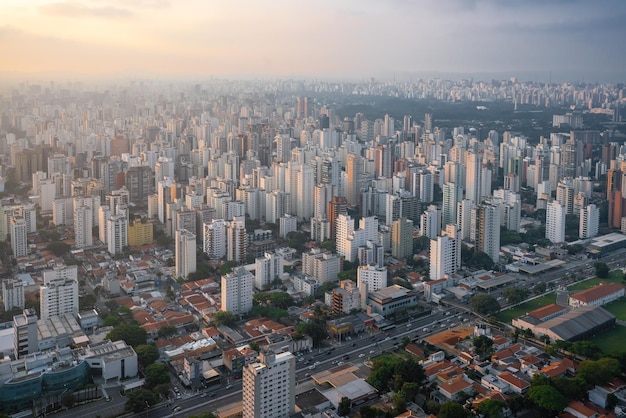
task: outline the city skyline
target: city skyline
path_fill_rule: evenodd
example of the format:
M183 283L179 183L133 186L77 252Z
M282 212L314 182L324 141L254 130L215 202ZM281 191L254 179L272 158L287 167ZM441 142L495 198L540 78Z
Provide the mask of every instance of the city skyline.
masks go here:
M0 17L0 46L4 52L0 72L1 78L34 77L73 78L145 76L161 78L256 77L312 77L341 79L375 77L404 79L435 76L488 78L492 77L563 81L624 81L626 58L618 52L626 31L621 23L626 15L626 3L609 0L594 3L574 0L548 2L530 1L517 3L492 0L425 2L398 0L386 2L349 0L336 3L325 0L314 4L274 0L241 4L212 1L189 1L147 0L125 2L118 0L88 1L30 1L4 0Z

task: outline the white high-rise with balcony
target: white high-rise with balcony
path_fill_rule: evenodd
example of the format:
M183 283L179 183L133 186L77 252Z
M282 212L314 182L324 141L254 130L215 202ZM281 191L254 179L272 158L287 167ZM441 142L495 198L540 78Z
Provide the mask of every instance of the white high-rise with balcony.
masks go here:
M591 238L598 234L599 226L599 222L600 212L598 207L594 204L590 204L584 208L580 209L579 234L580 239Z
M175 261L176 277L186 278L191 273L196 272L196 236L191 232L184 229L180 229L176 231L175 244Z
M242 398L243 418L287 418L295 412L295 384L296 360L294 355L288 351L278 354L262 352L258 362L252 363L244 367L243 374L243 391Z
M255 277L243 267L237 267L231 272L221 277L221 311L229 311L237 315L248 313L252 309L253 297L254 292L253 287Z
M53 269L44 271L43 276L44 283L40 288L40 303L41 319L47 319L67 313L77 314L79 306L78 291L77 270L77 266L67 266L59 265Z
M553 243L561 243L565 242L565 232L566 212L566 208L557 201L553 201L547 204L546 217L546 238Z

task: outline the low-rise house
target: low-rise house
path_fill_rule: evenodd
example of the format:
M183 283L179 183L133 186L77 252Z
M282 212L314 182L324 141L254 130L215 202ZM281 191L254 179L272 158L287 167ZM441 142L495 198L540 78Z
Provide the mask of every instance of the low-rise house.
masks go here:
M455 401L469 395L472 395L473 393L472 383L464 378L464 374L440 384L438 387L438 390L442 396L451 401Z

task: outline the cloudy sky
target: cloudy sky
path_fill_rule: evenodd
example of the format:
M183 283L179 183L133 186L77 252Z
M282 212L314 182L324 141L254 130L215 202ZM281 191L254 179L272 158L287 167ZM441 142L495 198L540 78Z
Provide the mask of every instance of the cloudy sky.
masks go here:
M354 78L389 75L418 76L435 73L468 75L494 73L542 78L552 74L554 78L626 81L626 1L616 0L315 0L0 0L0 75L96 75L153 76L157 77L256 76Z

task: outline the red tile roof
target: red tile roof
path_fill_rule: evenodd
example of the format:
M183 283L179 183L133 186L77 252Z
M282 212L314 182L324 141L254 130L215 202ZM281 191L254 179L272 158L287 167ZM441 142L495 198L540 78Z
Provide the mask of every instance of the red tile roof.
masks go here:
M609 295L617 292L624 289L624 286L620 285L616 283L607 283L598 285L586 290L576 293L569 297L580 301L586 303L590 303L596 300Z

